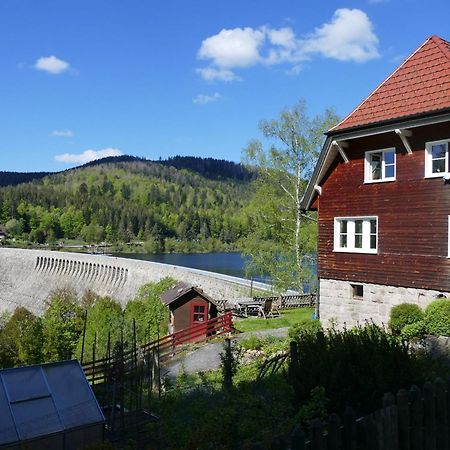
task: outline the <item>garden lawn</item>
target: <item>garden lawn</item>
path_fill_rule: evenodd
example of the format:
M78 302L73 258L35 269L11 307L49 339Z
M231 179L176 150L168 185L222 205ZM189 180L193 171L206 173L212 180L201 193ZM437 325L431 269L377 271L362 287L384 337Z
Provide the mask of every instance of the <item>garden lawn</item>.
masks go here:
M234 321L234 326L237 331L242 332L248 332L262 330L290 327L297 323L306 319L312 320L312 316L314 312L314 308L295 308L297 309L281 310L280 313L281 313L279 317L266 319L262 318L248 318Z

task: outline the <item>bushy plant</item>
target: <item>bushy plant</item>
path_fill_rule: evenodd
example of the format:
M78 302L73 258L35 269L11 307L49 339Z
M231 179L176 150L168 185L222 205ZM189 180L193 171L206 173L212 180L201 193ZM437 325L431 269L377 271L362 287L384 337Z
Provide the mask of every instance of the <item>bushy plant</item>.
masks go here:
M401 337L403 340L408 342L423 338L427 332L425 322L423 320L410 324L405 325L401 331Z
M401 334L403 328L407 325L413 324L420 321L424 319L424 314L418 305L409 303L403 303L392 308L390 314L389 327L392 333L397 336Z
M421 383L427 378L436 375L430 372L431 366L421 363L422 356L411 353L401 341L373 323L365 326L339 332L331 331L327 334L321 332L314 334L302 333L298 339L298 351L297 358L291 358L290 379L295 391L297 408L308 401L312 389L318 386L323 386L330 401L331 411L342 412L349 403L361 413L373 411L380 406L380 400L385 392L394 392L401 388L409 388L412 383Z
M264 344L264 340L256 335L252 334L246 338L242 339L240 342L241 347L245 350L261 350Z
M300 339L303 334L315 334L322 331L322 326L320 320L317 319L313 320L303 319L298 323L289 328L288 335L291 340L296 340Z
M425 310L424 322L428 333L435 335L450 336L450 299L440 299L436 300L429 304Z

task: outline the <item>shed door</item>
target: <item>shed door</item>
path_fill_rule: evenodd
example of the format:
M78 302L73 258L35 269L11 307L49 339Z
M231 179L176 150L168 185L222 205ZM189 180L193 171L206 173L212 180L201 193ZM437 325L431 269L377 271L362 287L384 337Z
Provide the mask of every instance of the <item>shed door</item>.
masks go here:
M206 322L208 319L208 305L205 303L194 303L192 304L191 323L192 325Z

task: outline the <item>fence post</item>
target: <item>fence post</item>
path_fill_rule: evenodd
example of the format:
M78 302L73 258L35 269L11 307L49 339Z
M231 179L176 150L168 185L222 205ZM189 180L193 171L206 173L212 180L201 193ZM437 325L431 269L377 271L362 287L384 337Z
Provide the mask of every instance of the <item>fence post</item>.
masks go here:
M409 398L409 393L404 389L398 390L397 397L398 423L399 427L399 446L400 450L411 450L410 439L410 421Z
M327 447L324 434L324 423L320 420L317 419L312 421L311 426L311 450L326 450Z
M330 415L328 422L328 436L327 438L328 450L342 450L341 422L339 416L334 413Z
M448 428L447 405L447 386L445 382L442 378L437 378L434 383L435 387L436 409L436 444L437 450L448 450Z
M295 379L297 374L298 356L298 349L297 342L295 341L291 341L290 344L290 360L288 368L288 376L291 382L292 383L293 383Z
M351 407L346 407L344 414L344 428L343 432L344 440L344 450L357 450L356 441L356 419L354 411Z
M423 403L420 389L416 386L412 386L409 393L410 397L411 407L411 450L423 450Z
M385 429L387 432L387 449L392 450L398 450L398 430L397 409L395 403L395 397L390 393L386 393L383 397L383 412Z
M292 433L291 438L291 450L305 450L305 434L300 426L297 426Z
M423 389L424 399L424 420L425 430L424 434L425 440L425 450L436 450L436 417L435 398L434 385L430 382L426 382Z

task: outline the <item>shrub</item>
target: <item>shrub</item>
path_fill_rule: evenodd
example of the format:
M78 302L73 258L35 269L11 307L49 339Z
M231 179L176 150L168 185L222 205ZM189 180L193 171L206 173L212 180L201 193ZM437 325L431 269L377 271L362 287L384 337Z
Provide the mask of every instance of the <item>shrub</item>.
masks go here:
M405 341L410 341L414 340L421 339L426 335L426 327L425 322L423 320L410 324L405 325L401 331L401 338Z
M289 328L288 335L291 340L299 340L303 334L315 334L322 331L322 326L319 320L315 320L303 319L298 323Z
M394 335L400 335L403 328L407 325L413 324L420 321L424 319L424 314L418 305L409 303L403 303L392 308L390 314L389 327L391 331Z
M437 335L450 336L450 299L440 299L434 301L428 305L425 311L425 316L424 320L427 331L430 334Z
M264 344L264 340L261 338L253 334L250 335L250 336L241 340L240 343L241 347L245 350L261 350Z
M299 407L309 400L311 391L318 386L323 386L330 401L330 411L342 413L347 405L352 405L360 413L370 412L380 407L380 400L385 392L394 392L401 388L409 388L411 384L422 383L433 374L429 365L421 362L424 357L411 353L401 341L374 324L339 332L334 330L328 333L301 334L297 341L298 357L291 360L289 371L290 378L295 394L296 407Z

